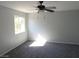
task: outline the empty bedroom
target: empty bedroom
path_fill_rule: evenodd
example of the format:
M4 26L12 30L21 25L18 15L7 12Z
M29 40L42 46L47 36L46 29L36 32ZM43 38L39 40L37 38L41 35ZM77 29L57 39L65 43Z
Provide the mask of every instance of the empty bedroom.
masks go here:
M79 1L0 1L0 58L79 58Z

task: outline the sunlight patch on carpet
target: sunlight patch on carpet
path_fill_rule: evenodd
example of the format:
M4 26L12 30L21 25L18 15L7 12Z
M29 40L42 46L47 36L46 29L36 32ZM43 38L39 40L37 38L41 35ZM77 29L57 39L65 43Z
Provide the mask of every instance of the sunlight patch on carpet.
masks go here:
M30 47L35 46L44 46L47 40L39 34L38 34L37 38L35 40L30 46Z

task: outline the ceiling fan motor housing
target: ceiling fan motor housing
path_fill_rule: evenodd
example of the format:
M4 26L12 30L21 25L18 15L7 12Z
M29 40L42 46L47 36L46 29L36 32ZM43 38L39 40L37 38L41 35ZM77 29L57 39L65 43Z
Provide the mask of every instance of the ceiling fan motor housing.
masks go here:
M45 6L44 5L40 5L37 7L41 10L44 10L45 8Z

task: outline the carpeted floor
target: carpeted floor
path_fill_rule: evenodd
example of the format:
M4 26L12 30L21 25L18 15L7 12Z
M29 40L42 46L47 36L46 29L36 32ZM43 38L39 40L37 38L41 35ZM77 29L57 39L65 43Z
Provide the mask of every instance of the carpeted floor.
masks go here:
M34 42L28 42L26 43L25 43L14 49L6 54L4 55L7 56L9 57L7 58L78 58L79 56L79 45L73 45L67 44L53 43L48 43L48 42L44 45L46 46L40 47L29 47L30 44Z

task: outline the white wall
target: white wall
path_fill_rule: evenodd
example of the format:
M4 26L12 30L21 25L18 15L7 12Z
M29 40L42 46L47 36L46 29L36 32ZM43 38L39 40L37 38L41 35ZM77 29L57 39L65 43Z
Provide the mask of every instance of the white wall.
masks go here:
M72 10L70 11L66 11L51 13L42 13L36 14L38 13L33 14L29 14L29 35L32 35L30 36L31 40L32 40L36 38L38 34L39 34L44 37L47 38L45 39L51 42L63 43L74 44L79 44L79 11L77 10Z
M0 6L0 55L2 55L12 49L16 47L21 44L27 40L27 26L28 14L23 13L18 11L13 10L2 6ZM26 32L18 34L19 35L15 35L15 34L14 30L15 32L14 27L14 15L17 15L22 16L26 18Z

